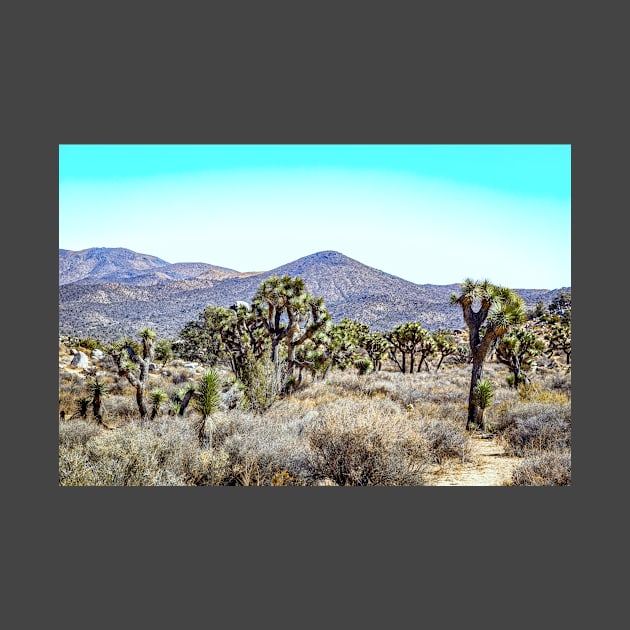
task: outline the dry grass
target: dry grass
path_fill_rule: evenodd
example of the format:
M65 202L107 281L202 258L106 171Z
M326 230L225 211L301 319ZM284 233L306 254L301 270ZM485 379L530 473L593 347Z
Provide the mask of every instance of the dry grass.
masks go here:
M470 435L465 429L471 366L451 364L438 371L404 374L390 369L359 375L356 370L332 371L325 381L312 381L288 396L278 398L263 414L244 409L241 392L225 372L221 410L206 421L207 446L199 445L195 431L196 412L189 408L183 417L168 414L168 404L154 421L139 421L133 388L106 368L98 373L109 389L105 401L105 422L112 430L98 426L92 417L69 419L78 400L85 394L89 376L71 368L60 368L59 403L67 418L59 421L59 484L88 486L133 485L352 486L356 485L417 486L432 484L436 469L473 460ZM570 485L570 377L562 369L542 371L528 390L515 391L506 384L507 371L498 364L488 363L483 375L495 383L495 402L486 412L486 420L511 457L520 459L513 476L514 485ZM151 374L150 388L160 387L170 396L197 377L196 372L180 366L170 367Z

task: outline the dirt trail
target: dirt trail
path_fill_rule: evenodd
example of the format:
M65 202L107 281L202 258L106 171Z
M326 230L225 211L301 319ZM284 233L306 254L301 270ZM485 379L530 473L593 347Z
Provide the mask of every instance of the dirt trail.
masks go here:
M435 471L435 477L429 485L436 486L502 486L511 485L511 474L518 462L517 458L507 456L502 446L496 442L495 438L485 436L475 435L471 437L472 451L469 461L464 462L450 463L448 467L442 467Z

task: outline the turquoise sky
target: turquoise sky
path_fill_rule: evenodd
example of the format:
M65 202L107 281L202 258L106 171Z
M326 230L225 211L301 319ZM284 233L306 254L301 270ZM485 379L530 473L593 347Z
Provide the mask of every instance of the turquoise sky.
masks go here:
M336 250L363 263L417 283L448 284L472 277L514 288L557 288L571 285L571 145L59 145L59 248L77 250L95 247L123 247L172 262L205 262L242 271L268 270L317 251Z

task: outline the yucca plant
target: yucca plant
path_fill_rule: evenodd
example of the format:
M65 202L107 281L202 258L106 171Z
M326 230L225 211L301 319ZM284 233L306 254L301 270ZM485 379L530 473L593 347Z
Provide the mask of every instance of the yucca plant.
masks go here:
M372 360L367 357L357 358L354 362L354 366L357 370L359 375L365 375L368 371L368 370L372 368Z
M219 409L221 400L220 395L220 389L218 373L213 368L204 374L196 393L194 404L195 408L201 415L201 419L197 425L197 434L200 445L205 443L205 429L207 419ZM211 447L212 445L212 432L208 440Z
M87 415L91 402L91 398L87 397L81 397L76 400L75 405L75 410L71 417L72 418L79 417L83 419L87 419Z
M494 395L494 388L492 382L486 379L482 379L477 382L473 391L473 397L474 403L479 409L477 416L477 423L484 431L486 427L484 417L484 412L492 403Z
M151 412L150 419L153 420L157 416L160 411L162 404L168 399L168 395L161 388L156 388L150 392L151 408Z

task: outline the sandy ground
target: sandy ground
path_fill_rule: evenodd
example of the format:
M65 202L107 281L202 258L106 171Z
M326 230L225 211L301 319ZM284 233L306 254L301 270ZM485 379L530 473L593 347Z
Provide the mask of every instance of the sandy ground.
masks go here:
M447 466L436 468L431 479L427 485L436 486L504 486L511 485L511 474L518 462L517 458L507 456L503 448L493 438L476 435L471 437L472 443L472 454L467 462L452 462Z

